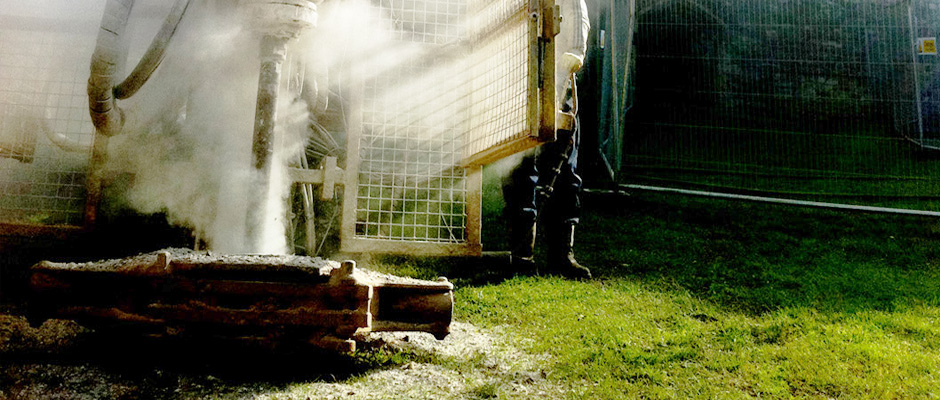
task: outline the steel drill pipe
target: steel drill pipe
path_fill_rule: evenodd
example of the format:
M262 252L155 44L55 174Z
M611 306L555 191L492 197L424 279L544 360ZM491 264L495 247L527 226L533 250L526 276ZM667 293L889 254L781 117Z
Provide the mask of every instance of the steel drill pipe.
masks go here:
M278 99L280 88L283 63L286 59L286 48L288 41L300 35L302 31L314 26L317 21L317 8L314 2L306 0L251 0L242 4L246 24L261 36L260 53L261 65L259 75L252 149L252 165L254 169L253 188L249 201L246 219L246 231L248 250L255 252L265 250L263 246L265 226L274 221L266 221L271 192L273 164L275 157L275 148L274 143L277 117Z
M274 155L274 138L276 126L278 100L282 66L286 58L286 47L287 39L280 37L267 35L261 39L261 67L259 78L252 149L252 165L255 170L254 183L254 191L249 200L246 230L250 251L259 251L262 245L268 198L271 188L271 178Z

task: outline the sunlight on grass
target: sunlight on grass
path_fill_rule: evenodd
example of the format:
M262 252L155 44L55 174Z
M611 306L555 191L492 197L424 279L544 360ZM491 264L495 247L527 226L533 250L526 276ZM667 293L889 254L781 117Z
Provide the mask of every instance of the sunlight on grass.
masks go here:
M525 350L535 353L547 353L552 356L551 377L570 386L576 398L700 398L788 397L901 398L937 396L940 378L933 367L940 364L940 308L920 306L892 312L822 313L806 308L789 308L758 315L724 311L707 301L695 299L684 291L664 291L630 280L582 283L536 278L520 278L498 285L460 289L457 300L460 317L483 326L507 326L520 337L536 338Z
M652 196L648 198L589 198L575 248L580 260L601 279L582 283L542 277L510 277L488 265L473 271L448 260L388 259L391 271L428 278L439 274L451 277L456 287L456 319L499 332L526 354L543 356L542 374L561 389L557 396L574 399L684 398L707 399L765 398L835 399L940 398L940 261L940 222L932 219L859 214ZM497 382L479 381L470 392L477 398L517 398ZM448 367L475 370L474 364Z

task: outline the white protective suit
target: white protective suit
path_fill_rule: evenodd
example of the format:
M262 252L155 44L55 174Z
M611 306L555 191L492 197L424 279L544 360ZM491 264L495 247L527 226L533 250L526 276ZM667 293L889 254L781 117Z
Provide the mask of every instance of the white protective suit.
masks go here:
M559 33L555 38L555 76L556 130L567 134L559 134L557 140L545 143L529 152L512 174L511 183L504 188L509 216L511 257L513 267L520 271L535 271L534 250L536 239L536 222L541 218L547 251L547 265L543 272L575 279L591 279L590 269L578 264L573 255L574 229L580 219L580 193L582 181L577 172L577 165L580 130L576 118L576 95L573 77L583 64L587 47L586 43L590 25L585 0L555 0L559 6L562 20Z
M585 0L555 0L559 6L562 19L560 32L555 39L555 93L556 105L560 111L567 99L566 93L571 81L572 75L580 69L584 62L587 46L587 39L590 28L590 22Z

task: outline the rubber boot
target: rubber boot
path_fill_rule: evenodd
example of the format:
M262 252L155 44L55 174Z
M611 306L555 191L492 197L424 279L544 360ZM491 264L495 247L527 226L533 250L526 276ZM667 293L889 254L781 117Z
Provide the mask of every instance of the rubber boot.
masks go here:
M548 233L547 265L549 274L561 276L570 279L592 279L591 271L577 262L574 256L573 249L575 224L563 224L545 233Z
M535 221L518 218L510 224L510 234L511 266L514 273L530 274L535 272L534 249L536 234L536 226Z

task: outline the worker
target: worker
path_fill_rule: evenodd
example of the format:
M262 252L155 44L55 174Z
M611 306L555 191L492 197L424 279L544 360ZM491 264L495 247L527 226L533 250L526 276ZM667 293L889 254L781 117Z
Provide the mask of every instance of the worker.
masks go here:
M550 275L557 275L573 279L591 279L590 270L577 262L573 254L574 231L580 217L580 193L582 181L577 172L577 161L580 136L579 122L577 116L577 89L575 74L583 64L586 51L586 43L590 25L585 0L557 0L561 13L560 33L555 37L555 100L558 112L556 120L557 140L542 145L526 154L521 163L512 173L509 183L504 186L504 196L507 202L512 266L514 270L525 273L537 271L534 259L537 220L541 224L547 253L547 266L543 271Z

